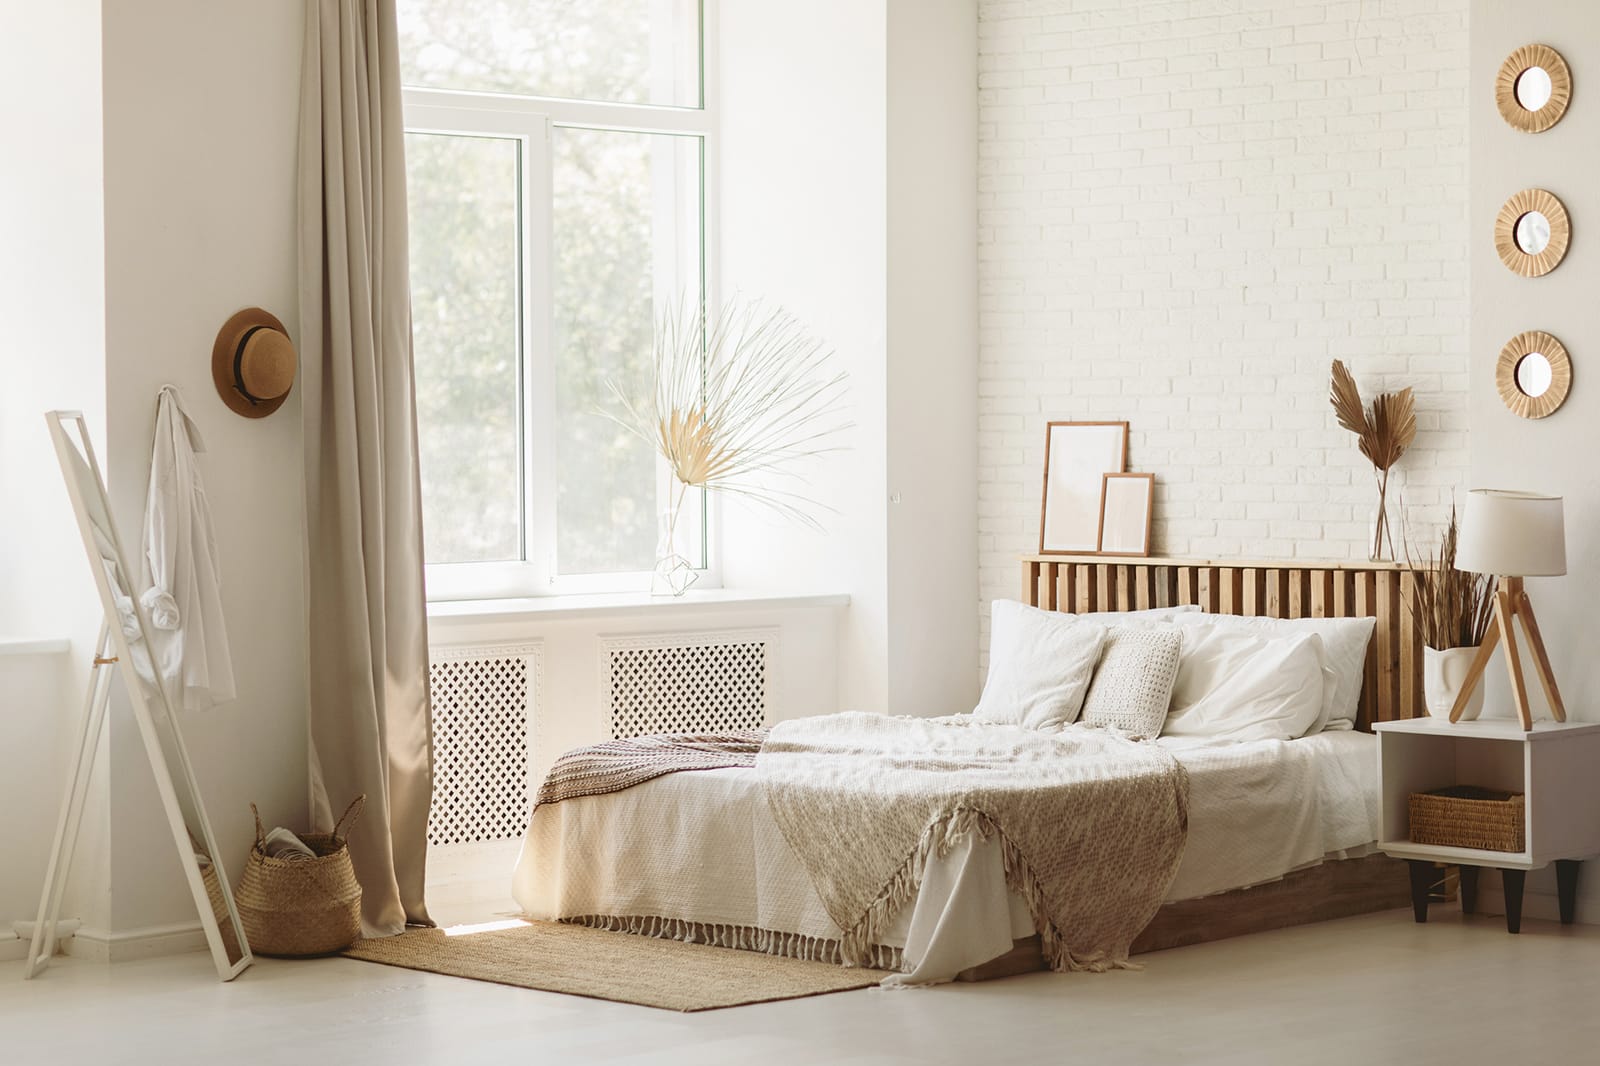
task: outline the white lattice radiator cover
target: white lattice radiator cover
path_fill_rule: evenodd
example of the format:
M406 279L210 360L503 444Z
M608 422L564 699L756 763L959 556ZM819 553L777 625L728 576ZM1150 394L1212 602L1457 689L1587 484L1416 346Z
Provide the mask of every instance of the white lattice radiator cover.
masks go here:
M701 733L760 728L776 718L773 702L777 630L761 628L725 631L677 633L601 639L601 689L607 701L610 737L618 738L658 733Z
M432 845L460 844L517 838L526 830L530 808L530 769L532 754L532 729L542 699L542 645L537 643L433 647L430 666L434 757L434 794L429 821L429 840Z

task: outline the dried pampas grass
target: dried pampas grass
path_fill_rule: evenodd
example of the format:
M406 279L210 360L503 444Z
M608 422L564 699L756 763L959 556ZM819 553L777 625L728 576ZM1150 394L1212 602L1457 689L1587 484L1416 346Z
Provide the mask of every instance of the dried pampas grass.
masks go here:
M1391 558L1394 548L1387 514L1387 493L1389 472L1414 441L1417 430L1414 399L1411 387L1378 395L1369 406L1364 405L1354 378L1341 360L1334 360L1332 364L1330 399L1340 427L1357 435L1360 452L1373 464L1378 486L1379 497L1371 558L1382 558L1386 542Z
M1404 601L1426 646L1440 651L1464 647L1477 647L1482 643L1493 617L1495 584L1492 576L1456 570L1455 562L1459 530L1456 509L1452 506L1449 523L1442 536L1438 555L1429 554L1407 559L1415 574L1410 594Z

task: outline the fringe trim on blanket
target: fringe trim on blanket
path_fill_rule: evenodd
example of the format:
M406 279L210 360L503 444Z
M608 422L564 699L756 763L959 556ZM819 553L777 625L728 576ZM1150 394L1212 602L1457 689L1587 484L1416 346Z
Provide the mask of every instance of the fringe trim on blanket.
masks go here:
M1001 842L1006 884L1025 900L1040 937L1043 957L1052 970L1102 972L1114 969L1142 969L1125 955L1117 959L1104 951L1087 956L1072 952L1049 916L1049 910L1036 876L1019 849L986 812L962 806L935 820L926 828L916 847L855 925L837 942L839 957L845 966L868 965L860 960L867 957L906 904L913 899L923 879L929 858L944 858L954 846L976 833L981 841L997 834Z
M750 951L802 960L899 972L903 969L903 949L877 943L868 944L854 952L852 961L844 960L840 941L738 925L703 923L678 919L644 916L581 915L562 918L562 922L600 929Z

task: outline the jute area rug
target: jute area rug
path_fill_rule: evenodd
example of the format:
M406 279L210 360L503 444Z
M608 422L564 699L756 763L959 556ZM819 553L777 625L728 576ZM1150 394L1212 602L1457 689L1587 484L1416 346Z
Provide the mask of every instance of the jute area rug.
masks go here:
M551 922L416 930L391 937L360 940L343 954L354 959L501 984L688 1012L805 997L872 986L886 976L885 972L771 956L755 952L688 943Z

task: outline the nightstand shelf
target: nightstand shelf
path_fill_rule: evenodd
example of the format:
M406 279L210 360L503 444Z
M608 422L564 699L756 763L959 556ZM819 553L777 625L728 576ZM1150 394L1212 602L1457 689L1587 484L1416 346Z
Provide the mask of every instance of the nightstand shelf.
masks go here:
M1426 892L1436 863L1461 867L1463 908L1470 911L1475 901L1478 868L1491 867L1501 870L1505 891L1507 927L1513 933L1520 928L1522 886L1526 872L1556 863L1562 922L1572 921L1579 860L1600 854L1600 722L1539 722L1526 732L1515 719L1490 719L1453 724L1434 717L1378 723L1382 826L1379 848L1412 864L1414 914L1419 922L1426 920ZM1525 847L1518 853L1414 843L1409 840L1409 795L1462 783L1525 794Z

